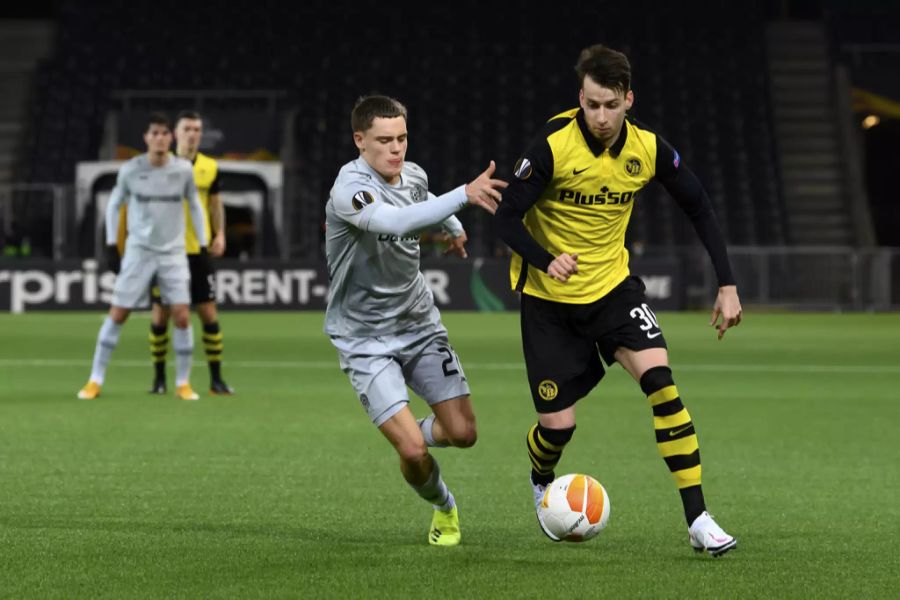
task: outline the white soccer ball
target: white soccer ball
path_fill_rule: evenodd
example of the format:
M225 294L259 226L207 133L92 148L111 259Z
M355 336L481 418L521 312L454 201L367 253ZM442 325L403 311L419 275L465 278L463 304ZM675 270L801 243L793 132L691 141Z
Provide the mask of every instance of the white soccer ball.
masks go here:
M547 487L539 508L545 527L554 535L565 541L579 542L588 540L596 536L606 527L610 512L610 502L606 489L595 479L585 474L568 474L557 478Z

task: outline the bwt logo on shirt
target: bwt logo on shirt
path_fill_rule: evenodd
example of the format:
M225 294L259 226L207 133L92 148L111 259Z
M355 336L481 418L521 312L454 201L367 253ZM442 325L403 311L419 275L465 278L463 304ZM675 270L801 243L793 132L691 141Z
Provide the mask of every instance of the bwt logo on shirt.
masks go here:
M380 241L392 242L403 241L417 241L421 238L419 234L413 235L399 236L391 234L379 234L377 240Z

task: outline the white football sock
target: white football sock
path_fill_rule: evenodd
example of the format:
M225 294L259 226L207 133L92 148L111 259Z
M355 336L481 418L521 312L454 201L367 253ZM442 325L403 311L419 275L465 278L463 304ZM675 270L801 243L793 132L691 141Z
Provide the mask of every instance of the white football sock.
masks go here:
M193 341L192 325L185 328L174 327L172 340L176 358L176 386L180 386L189 383L190 375L192 365Z
M435 416L433 413L427 417L416 420L422 433L427 447L446 447L449 445L445 443L436 443L433 433L433 428L435 420Z
M421 497L432 504L436 510L440 510L446 512L451 510L455 505L455 500L441 477L440 470L437 461L433 459L433 469L427 481L423 484L419 486L411 486L416 492Z
M105 373L113 351L116 347L118 343L121 328L121 324L116 324L108 315L100 328L96 344L90 380L94 381L101 385L104 383Z

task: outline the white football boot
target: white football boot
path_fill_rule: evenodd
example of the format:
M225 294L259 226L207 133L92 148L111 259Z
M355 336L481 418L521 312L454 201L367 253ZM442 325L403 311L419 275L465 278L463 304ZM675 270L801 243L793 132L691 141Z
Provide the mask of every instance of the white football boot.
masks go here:
M529 474L529 481L532 487L535 507L537 519L542 532L551 540L557 542L561 541L560 538L553 534L546 528L540 508L546 491L546 486L536 484L531 480L531 476Z
M705 551L712 556L717 557L736 547L737 539L728 534L717 524L709 513L705 511L696 518L689 528L689 536L690 544L697 553Z

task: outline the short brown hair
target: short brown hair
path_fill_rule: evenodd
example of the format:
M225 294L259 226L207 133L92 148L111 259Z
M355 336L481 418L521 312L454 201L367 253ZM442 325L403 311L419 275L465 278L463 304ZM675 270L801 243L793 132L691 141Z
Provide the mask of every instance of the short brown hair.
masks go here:
M380 95L371 95L358 98L351 113L351 127L353 132L364 132L371 128L375 118L388 118L403 117L406 121L408 112L405 106L394 98Z
M604 87L608 88L620 93L626 93L630 90L631 68L629 61L625 54L600 44L583 49L574 68L583 86L584 76L590 76L592 80Z
M149 130L152 125L161 125L165 127L171 131L172 127L171 122L169 118L165 113L159 112L154 112L148 115L146 126L146 130Z
M176 126L182 119L195 120L202 120L201 116L198 111L190 110L181 110L177 115L175 121Z

